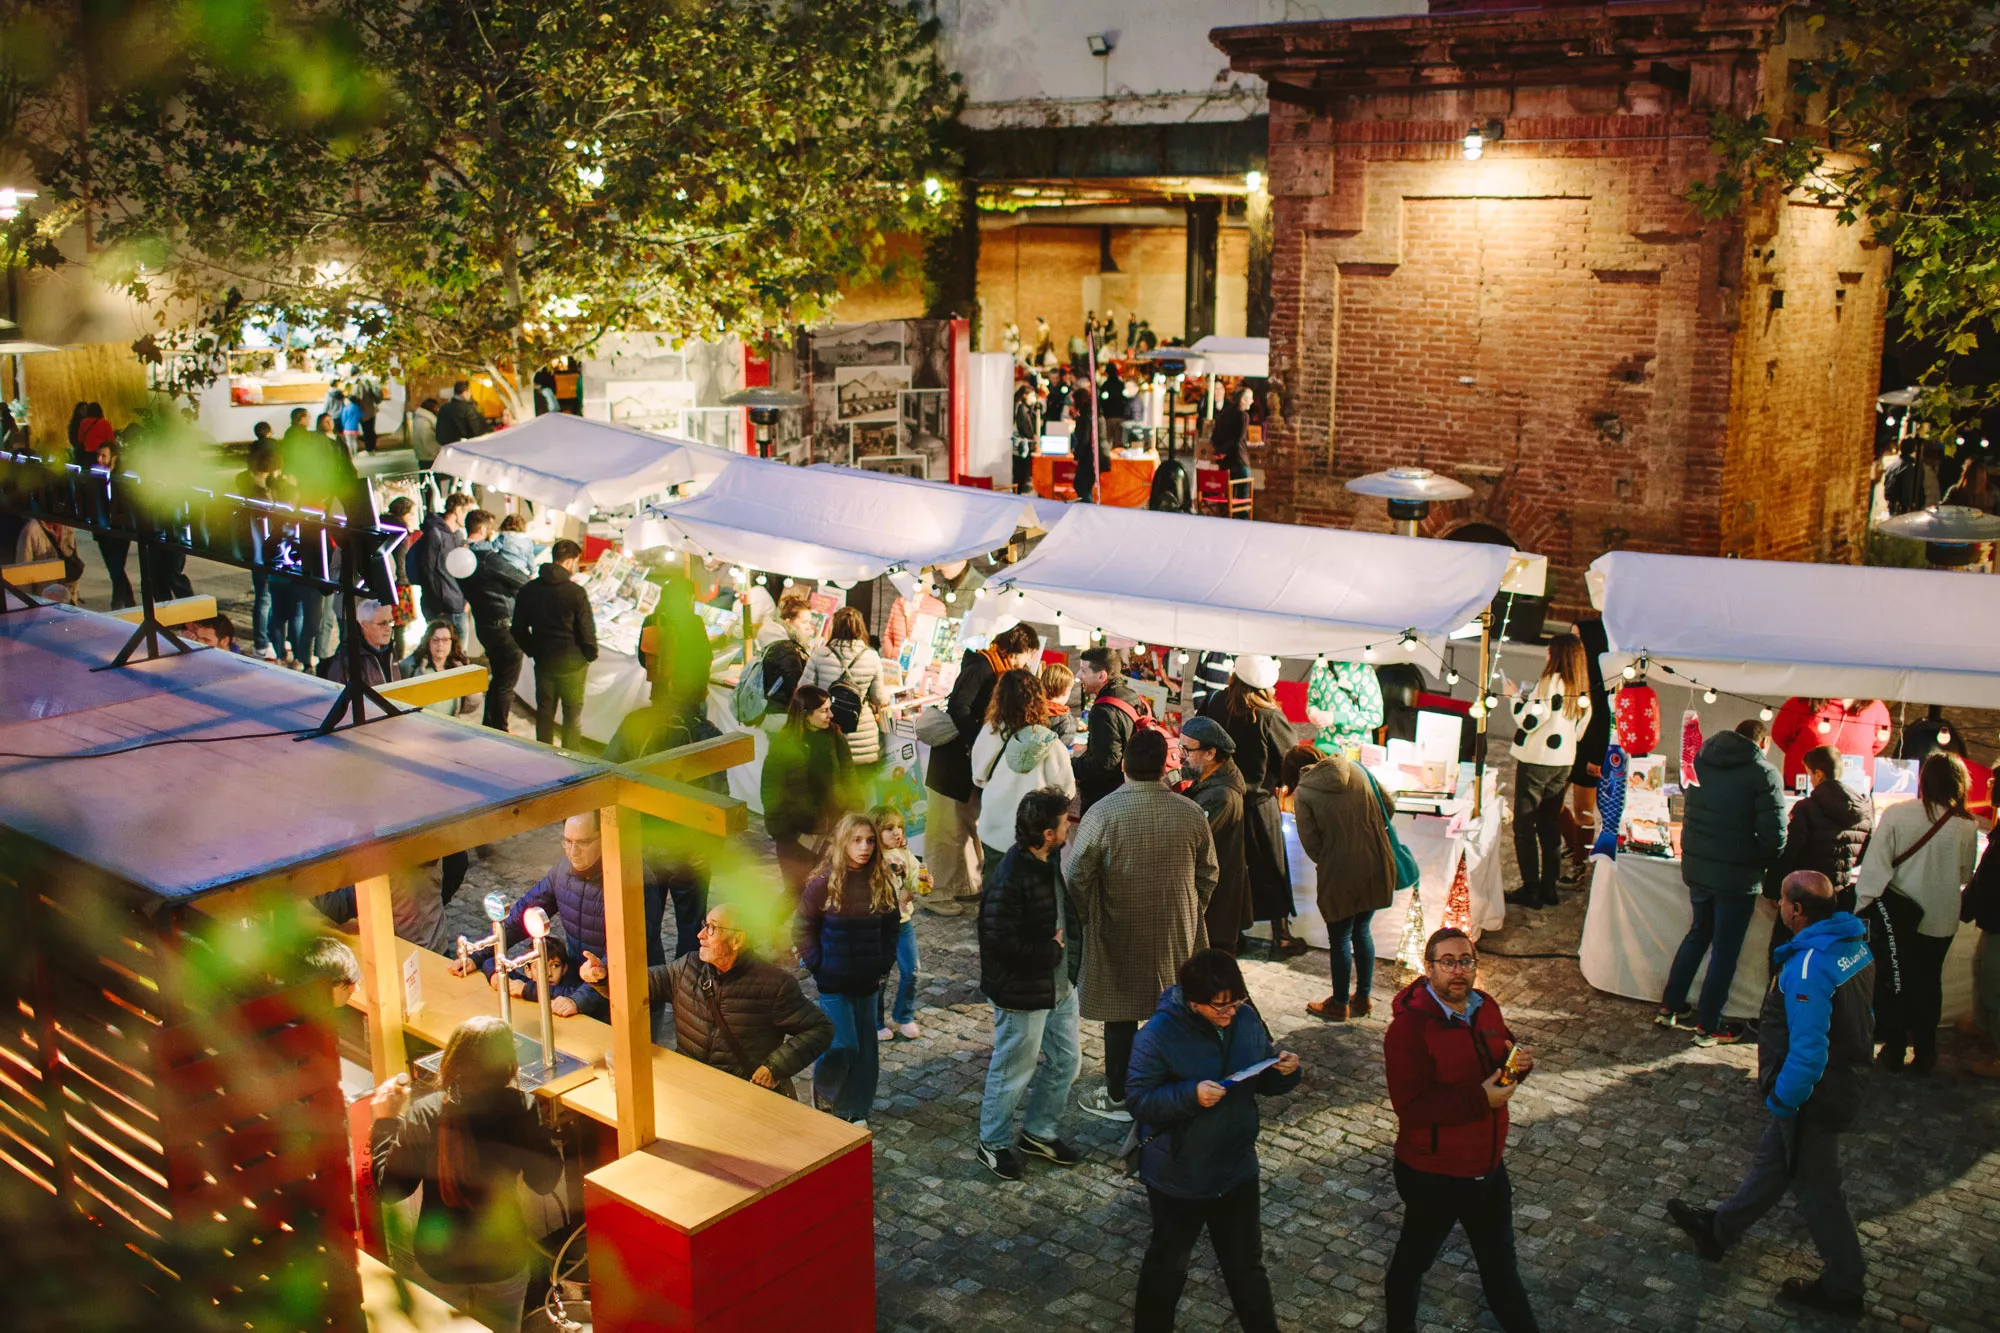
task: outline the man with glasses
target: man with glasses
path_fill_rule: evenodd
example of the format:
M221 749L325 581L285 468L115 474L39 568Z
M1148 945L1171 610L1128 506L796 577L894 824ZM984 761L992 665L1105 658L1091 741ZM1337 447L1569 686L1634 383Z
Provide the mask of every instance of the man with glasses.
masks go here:
M1502 1159L1508 1132L1507 1102L1535 1062L1527 1048L1516 1044L1493 998L1475 987L1476 951L1463 930L1445 927L1431 934L1425 948L1426 975L1397 995L1384 1045L1387 1080L1398 1124L1393 1171L1406 1218L1385 1280L1389 1333L1415 1333L1421 1283L1455 1225L1463 1225L1490 1308L1505 1333L1537 1333L1538 1326L1518 1274L1513 1233L1511 1185Z

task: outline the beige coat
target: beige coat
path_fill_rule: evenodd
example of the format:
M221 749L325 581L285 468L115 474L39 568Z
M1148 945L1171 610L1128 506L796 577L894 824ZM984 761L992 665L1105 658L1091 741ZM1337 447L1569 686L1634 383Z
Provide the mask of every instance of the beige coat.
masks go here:
M891 701L884 679L884 669L879 655L862 640L844 640L838 644L822 643L811 649L800 682L828 689L843 680L859 696L861 703L857 728L848 738L852 759L856 765L874 764L881 756L880 730L884 727L878 710L886 709Z
M1206 816L1194 802L1158 784L1127 782L1091 806L1072 840L1064 871L1084 939L1080 1007L1082 1017L1100 1021L1143 1021L1153 1014L1162 991L1176 982L1179 965L1209 943L1202 918L1218 880L1218 863Z
M1293 798L1299 843L1317 869L1317 905L1328 926L1361 912L1384 909L1391 904L1397 874L1382 813L1365 770L1341 757L1327 758L1305 770Z

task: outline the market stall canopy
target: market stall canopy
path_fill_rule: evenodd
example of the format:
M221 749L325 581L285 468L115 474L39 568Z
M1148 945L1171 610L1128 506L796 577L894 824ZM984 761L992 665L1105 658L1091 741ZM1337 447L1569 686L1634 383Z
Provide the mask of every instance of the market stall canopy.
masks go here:
M1021 497L954 486L925 486L920 498L910 482L850 469L823 467L800 468L775 461L739 457L697 497L662 507L657 514L672 535L671 545L707 558L807 578L848 581L874 578L896 567L911 569L966 558L1008 546L1028 511Z
M444 446L434 465L438 472L586 517L593 508L613 509L684 483L712 480L737 456L723 450L565 413L548 413L488 435Z
M1209 335L1196 341L1189 350L1201 358L1204 372L1230 376L1251 377L1267 377L1269 373L1269 339L1260 337L1229 337Z
M1984 707L2000 704L2000 579L1948 572L1613 552L1593 562L1588 583L1602 614L1611 651L1602 658L1607 676L1644 657L1702 685L1758 697L1851 697Z
M943 488L950 493L957 494L970 490L977 494L996 495L1000 500L1018 502L1027 510L1017 526L1030 531L1051 529L1068 512L1068 502L1043 498L1034 494L1013 494L987 491L961 486L948 482L923 479L832 464L815 464L815 470L822 470L914 487L933 492Z
M1422 636L1443 636L1476 618L1496 595L1513 553L1505 547L1079 504L1023 562L996 575L966 620L967 635L989 635L1018 620L1052 624L1058 614L1118 637L1201 650L1286 656L1348 655L1412 629Z

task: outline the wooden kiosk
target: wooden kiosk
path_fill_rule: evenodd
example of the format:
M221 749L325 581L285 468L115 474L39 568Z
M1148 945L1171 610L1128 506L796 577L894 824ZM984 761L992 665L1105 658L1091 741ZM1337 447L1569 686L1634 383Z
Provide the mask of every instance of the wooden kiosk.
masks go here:
M643 814L720 836L743 828L743 807L685 781L747 759L747 738L715 741L619 768L417 711L315 736L336 687L247 658L203 650L105 669L131 634L129 624L66 605L0 613L0 979L0 1175L130 1271L63 1274L70 1284L137 1283L154 1327L364 1328L355 1238L337 1219L351 1213L348 1138L324 986L286 985L255 958L301 896L355 885L373 1075L404 1070L412 1042L439 1045L462 1018L496 1009L483 979L449 977L443 960L396 939L390 912L389 874L586 811L602 812L612 1022L557 1018L556 1045L590 1066L538 1089L552 1113L600 1125L598 1158L581 1163L598 1329L717 1329L766 1325L781 1301L811 1290L818 1328L873 1328L872 1161L865 1131L649 1044L638 829ZM405 1013L405 970L413 958L422 1007ZM521 1004L513 1021L527 1031L537 1017Z

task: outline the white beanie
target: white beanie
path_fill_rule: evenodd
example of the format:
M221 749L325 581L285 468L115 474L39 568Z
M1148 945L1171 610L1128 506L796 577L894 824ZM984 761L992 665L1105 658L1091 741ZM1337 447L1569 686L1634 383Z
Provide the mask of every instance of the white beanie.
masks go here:
M1236 658L1232 673L1246 685L1258 690L1270 690L1277 684L1280 676L1280 664L1275 656L1243 655Z

